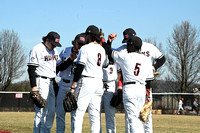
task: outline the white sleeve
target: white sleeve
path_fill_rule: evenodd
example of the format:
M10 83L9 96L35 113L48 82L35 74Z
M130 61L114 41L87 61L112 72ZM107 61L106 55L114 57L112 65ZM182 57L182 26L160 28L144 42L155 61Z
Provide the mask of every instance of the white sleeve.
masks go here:
M163 57L163 55L157 47L152 44L152 46L153 52L150 53L153 53L153 58L156 59L161 59L159 58Z
M61 62L62 62L62 61L60 57L57 49L53 49L55 50L55 55L57 55L58 56L57 61L56 63Z
M147 81L152 80L154 79L153 68L151 61L147 58L146 63L147 63L148 71L147 72L148 74L146 79Z
M57 61L57 65L61 64L63 61L63 54L65 50L62 50L60 54L59 55L60 60Z
M107 67L109 64L109 60L107 54L105 57L105 60L103 64L103 67Z
M35 47L30 51L29 56L29 61L27 65L38 66L39 66L39 63L37 55L36 48Z
M81 48L78 55L77 60L77 64L80 64L85 65L87 60L87 52L84 47L81 47Z
M111 55L114 60L115 61L117 62L115 63L120 63L121 61L120 53L122 52L112 51L112 54Z

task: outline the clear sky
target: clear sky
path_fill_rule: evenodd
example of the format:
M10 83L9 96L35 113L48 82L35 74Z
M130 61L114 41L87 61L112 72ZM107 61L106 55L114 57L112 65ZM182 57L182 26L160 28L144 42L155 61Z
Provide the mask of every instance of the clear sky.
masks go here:
M20 36L21 43L27 50L27 55L33 46L41 42L43 36L46 36L49 31L55 31L59 33L61 37L60 43L62 44L62 47L57 49L60 53L63 48L71 46L71 42L78 33L84 32L89 25L95 25L100 28L102 28L106 39L109 33L118 33L118 38L114 41L112 46L115 48L119 47L123 38L123 31L127 28L132 28L136 31L137 35L143 39L148 38L154 38L158 43L162 43L165 49L167 46L166 40L171 34L173 29L176 24L180 25L184 21L188 21L199 30L200 24L200 7L199 9L200 1L198 0L190 0L192 1L184 0L136 0L98 0L100 1L92 0L0 0L0 31L6 29L15 31ZM23 78L27 78L26 73Z

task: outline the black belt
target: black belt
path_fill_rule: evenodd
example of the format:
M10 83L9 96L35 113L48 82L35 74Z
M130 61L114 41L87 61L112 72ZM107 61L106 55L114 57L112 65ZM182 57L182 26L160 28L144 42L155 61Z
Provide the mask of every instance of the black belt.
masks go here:
M63 79L62 78L63 82L68 83L70 83L70 80Z
M54 78L50 78L43 76L37 76L45 79L50 79L50 81L52 81L56 79Z
M87 76L84 75L83 77L92 78L93 78L95 77Z
M127 82L123 83L123 85L134 84L136 84L136 82Z

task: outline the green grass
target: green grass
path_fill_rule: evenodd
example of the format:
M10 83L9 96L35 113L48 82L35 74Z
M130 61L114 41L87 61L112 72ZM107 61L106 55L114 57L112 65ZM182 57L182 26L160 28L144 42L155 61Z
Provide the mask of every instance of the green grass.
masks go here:
M153 115L153 125L154 133L199 133L200 131L200 125L199 127L200 121L200 116L179 115ZM29 133L33 132L33 124L35 112L0 112L0 131L7 131L15 133ZM125 125L124 114L122 113L116 113L116 123L117 133L124 133L125 131ZM85 114L84 118L83 127L83 133L89 133L90 131L90 127L89 118L88 114ZM68 112L66 115L66 132L70 132L70 116ZM102 112L102 133L106 133L105 115ZM54 121L54 124L52 128L52 133L56 133L56 124Z

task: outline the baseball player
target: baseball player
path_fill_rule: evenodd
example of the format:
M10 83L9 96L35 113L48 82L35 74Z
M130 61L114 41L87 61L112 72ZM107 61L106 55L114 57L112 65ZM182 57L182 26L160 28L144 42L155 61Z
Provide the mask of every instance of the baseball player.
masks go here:
M100 34L99 30L96 26L92 25L90 25L86 30L86 43L87 45L82 46L80 50L78 55L76 65L77 63L77 68L76 68L72 85L70 91L73 93L78 81L81 85L80 84L80 89L78 97L77 102L78 107L75 114L74 129L74 133L80 133L82 132L82 128L83 118L87 108L89 113L90 118L91 130L92 133L99 133L100 131L100 109L101 99L103 92L103 81L102 83L103 76L103 72L102 67L107 64L106 59L106 55L105 51L101 45L99 44L100 42Z
M198 116L198 103L196 97L193 102L192 109L193 112L195 110Z
M82 34L78 34L75 38L73 42L72 40L73 47L67 47L61 51L60 55L59 55L61 59L61 62L58 62L57 68L59 68L60 69L56 71L62 70L60 73L61 80L59 85L59 89L56 104L56 132L59 133L64 133L65 131L65 115L66 113L63 107L63 101L65 97L67 92L69 91L73 80L74 74L75 65L76 59L75 59L77 56L80 48L84 45L85 45L85 35L84 33L80 33ZM71 57L69 56L73 56L71 61L71 65L66 68L66 65L62 66L60 64L69 58ZM73 119L74 111L72 111L71 114L71 131L73 132L74 127L73 126L74 121ZM75 57L74 55L75 52ZM64 71L63 69L64 67Z
M148 57L151 61L154 68L154 72L165 63L165 58L163 54L152 44L144 42L142 42L142 46L140 52ZM153 132L152 123L152 112L150 112L150 114L146 122L143 123L144 127L145 133L151 133ZM126 43L129 37L132 36L137 36L135 31L131 28L128 28L123 32L124 38L122 42L122 43ZM153 101L152 96L151 86L150 82L153 80L147 80L146 83L146 91L148 95L146 96L146 100L150 100ZM126 45L123 45L117 49L119 51L124 50L122 51L127 51L126 49ZM126 122L126 126L128 126L127 121ZM119 80L120 87L121 89L121 85ZM128 119L127 117L126 121Z
M117 72L117 67L115 62L111 61L108 66L109 67L103 68L103 74L104 92L102 98L102 106L104 107L106 123L106 127L107 133L116 133L115 116L115 108L110 105L110 102L116 90ZM108 36L108 41L111 42L116 38L116 34L113 33ZM109 44L108 42L107 44Z
M179 115L182 110L184 110L182 105L183 105L184 98L181 98L179 101L178 105L178 109L177 114Z
M145 92L146 94L145 88L146 80L149 79L153 79L153 68L151 62L147 57L140 53L139 52L140 48L141 50L142 43L141 38L132 36L128 39L127 44L127 52L121 51L122 52L110 51L103 45L107 52L105 53L109 53L112 54L113 59L119 64L122 71L123 79L123 98L124 108L127 115L129 127L129 129L125 129L130 131L128 132L140 132L140 133L144 132L143 126L142 123L139 118L140 111L142 108L145 102Z
M43 37L43 42L38 44L32 48L32 49L29 54L29 60L27 65L28 67L28 72L32 91L39 91L39 92L43 98L47 100L47 104L44 108L40 108L35 105L35 112L34 127L33 132L36 133L50 133L54 121L55 111L55 101L55 97L53 85L53 80L55 80L56 74L56 62L60 60L58 52L56 48L54 47L61 47L61 44L59 43L60 39L60 35L57 33L52 31L47 34L47 36Z

